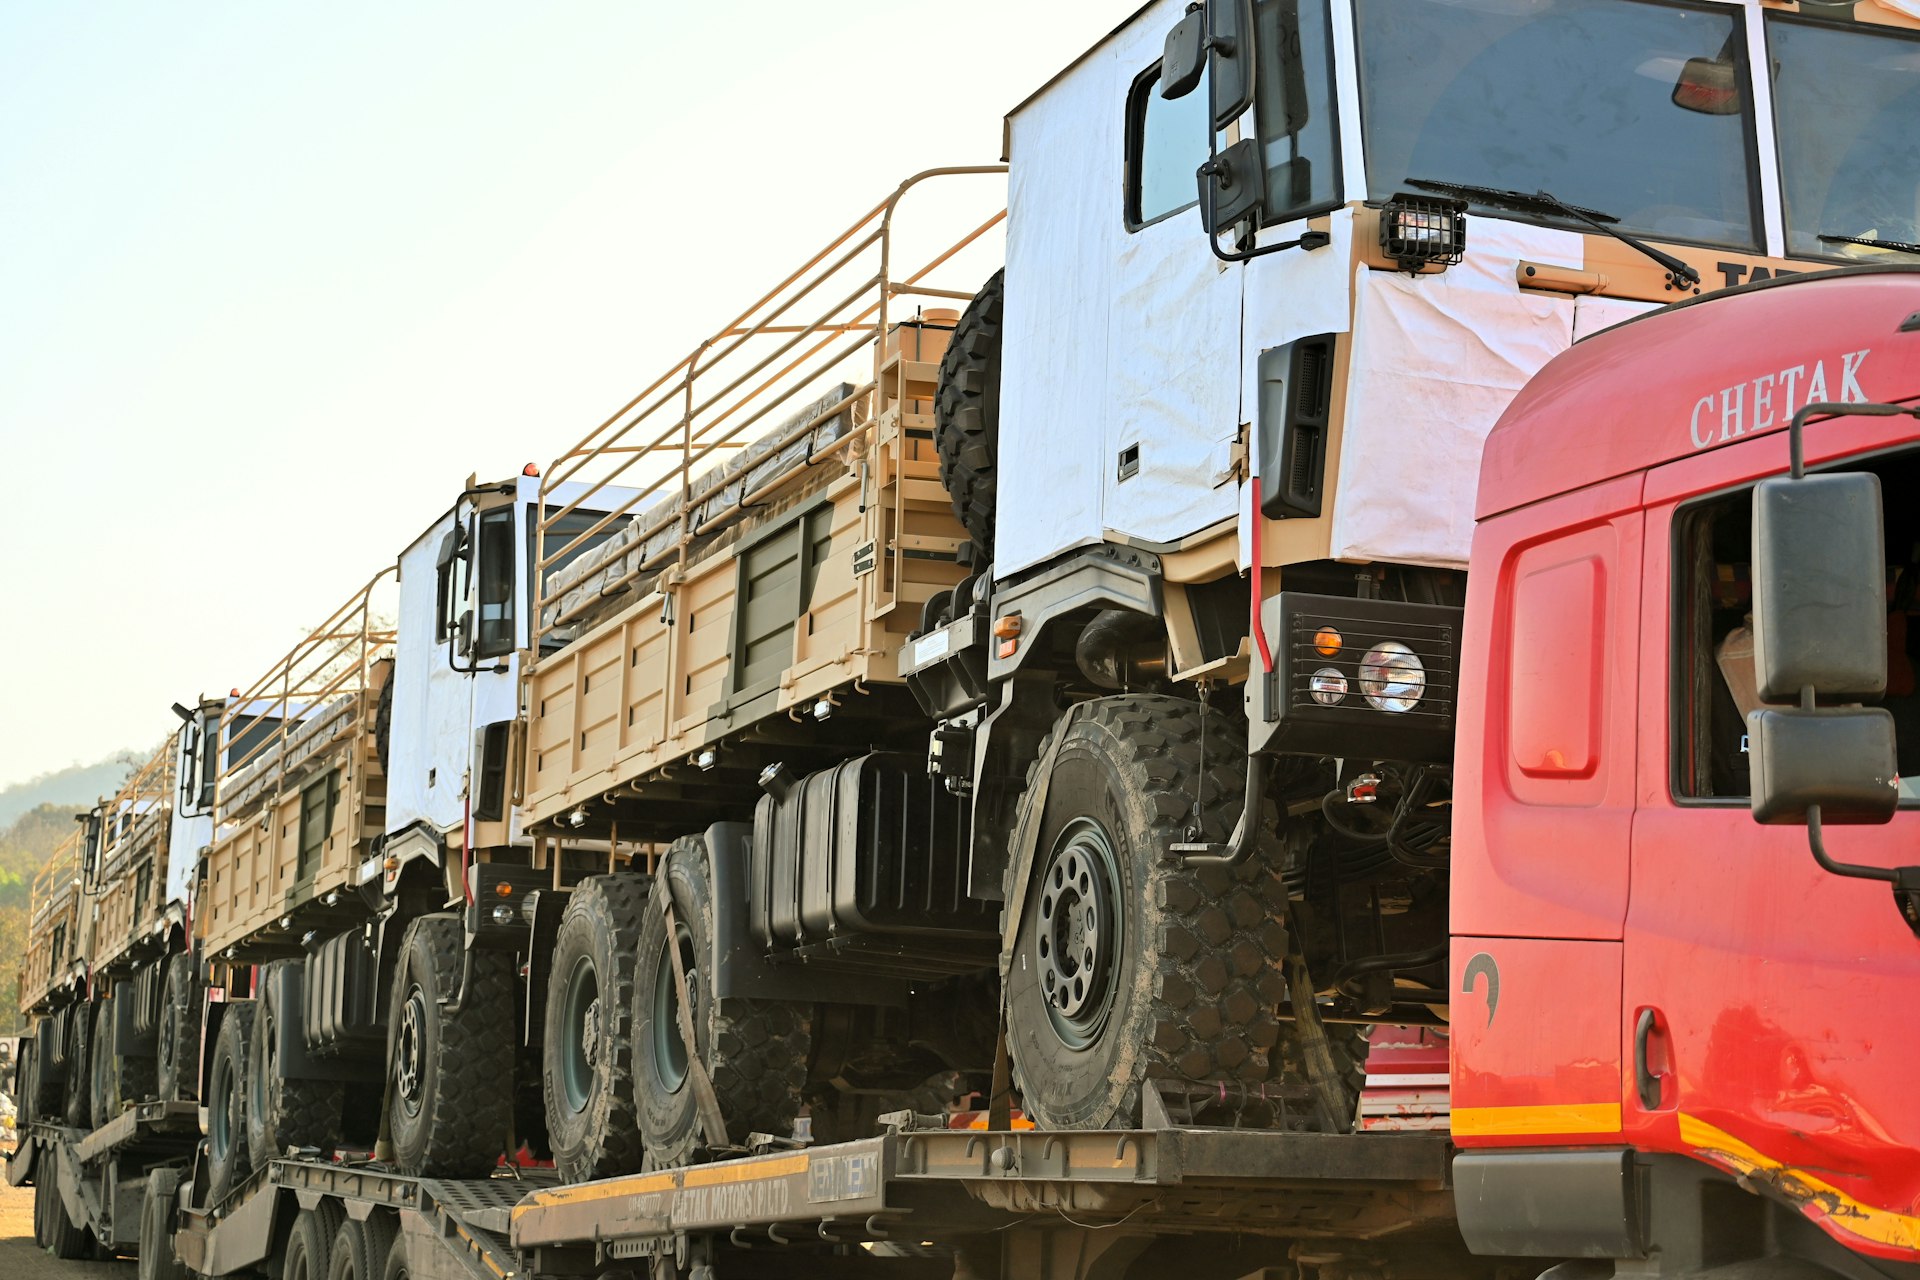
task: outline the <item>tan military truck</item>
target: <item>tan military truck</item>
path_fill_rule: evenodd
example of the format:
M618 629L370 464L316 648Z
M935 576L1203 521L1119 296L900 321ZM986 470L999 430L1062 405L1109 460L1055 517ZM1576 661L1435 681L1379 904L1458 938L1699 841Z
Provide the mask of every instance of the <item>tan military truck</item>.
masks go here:
M544 537L520 794L536 840L671 843L636 934L631 1071L645 1158L671 1165L820 1118L831 1102L937 1062L971 1072L979 1092L1052 1128L1187 1121L1328 1130L1352 1127L1367 1024L1444 1020L1456 652L1481 442L1524 381L1583 335L1713 289L1861 258L1913 260L1914 184L1872 157L1911 151L1909 6L1593 0L1486 4L1446 0L1166 0L1143 7L1009 114L1006 266L965 309L934 370L891 352L883 303L871 378L724 470L706 442L734 439L732 411L825 344L844 312L772 311L789 344L733 378L713 371L734 339L722 333L556 462L548 479L636 483L641 497L560 505L604 509L615 538L562 574L550 562L570 544ZM1816 395L1859 399L1858 386L1811 383L1813 364L1693 410L1698 449L1761 427ZM802 481L759 485L753 467L786 449L807 454ZM1841 108L1823 88L1868 67L1862 98Z
M68 1103L68 1067L79 1007L83 1007L85 982L81 871L85 828L77 825L36 873L31 890L27 940L19 976L19 1010L29 1021L30 1032L16 1065L22 1126L41 1117L64 1117Z

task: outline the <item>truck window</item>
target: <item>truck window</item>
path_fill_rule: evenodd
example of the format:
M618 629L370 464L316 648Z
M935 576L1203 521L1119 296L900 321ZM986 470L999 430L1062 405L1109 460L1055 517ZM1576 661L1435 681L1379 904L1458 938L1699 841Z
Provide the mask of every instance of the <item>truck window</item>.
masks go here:
M1751 615L1751 489L1743 489L1684 507L1675 520L1673 792L1679 798L1745 801L1750 793L1745 716L1759 705L1753 666ZM1920 800L1920 619L1920 514L1908 497L1920 483L1920 454L1903 454L1861 467L1878 473L1882 483L1888 574L1888 691L1880 704L1894 715L1903 804Z
M1869 26L1837 27L1769 14L1767 30L1774 73L1774 103L1789 253L1877 261L1920 261L1920 253L1887 246L1920 242L1920 36ZM1820 239L1824 235L1882 242L1872 245Z
M1207 95L1203 88L1170 102L1159 95L1160 65L1156 63L1135 79L1127 100L1125 138L1125 223L1131 232L1197 205L1197 169L1207 160Z
M1270 224L1328 208L1339 202L1340 189L1331 25L1327 0L1259 0L1255 16L1258 54L1255 118L1266 169L1267 191L1264 220Z
M515 649L514 621L515 573L514 510L510 506L480 515L477 534L477 619L474 655L481 658L506 656Z
M1711 108L1683 90L1689 75L1712 63L1728 85L1744 84L1748 74L1739 9L1630 0L1534 0L1516 4L1453 0L1357 0L1356 15L1369 196L1386 200L1419 179L1551 193L1560 199L1616 216L1622 229L1663 238L1751 248L1757 244L1750 94L1716 98Z

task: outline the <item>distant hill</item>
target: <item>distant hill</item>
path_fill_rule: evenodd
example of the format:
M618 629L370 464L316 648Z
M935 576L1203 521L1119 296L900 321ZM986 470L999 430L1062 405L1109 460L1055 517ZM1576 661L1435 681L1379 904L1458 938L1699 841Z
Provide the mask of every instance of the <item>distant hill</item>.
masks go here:
M66 806L79 813L104 796L116 790L129 775L130 767L136 766L136 753L130 750L116 753L92 764L78 765L44 774L0 789L0 829L12 823L21 815L41 805Z

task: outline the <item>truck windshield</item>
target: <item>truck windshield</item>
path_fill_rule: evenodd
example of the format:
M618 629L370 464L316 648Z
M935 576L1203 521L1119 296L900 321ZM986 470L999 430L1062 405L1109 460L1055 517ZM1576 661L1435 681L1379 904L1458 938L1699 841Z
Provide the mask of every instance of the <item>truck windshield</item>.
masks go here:
M1756 246L1753 161L1744 84L1747 64L1738 11L1623 0L1357 0L1362 112L1370 198L1383 200L1408 189L1411 178L1526 191L1548 190L1562 200L1616 216L1622 229L1656 238L1741 247ZM1542 222L1579 227L1577 220L1541 214Z
M1920 37L1864 26L1841 28L1769 15L1768 31L1774 68L1774 98L1789 254L1871 261L1920 261L1920 254L1894 247L1920 242Z

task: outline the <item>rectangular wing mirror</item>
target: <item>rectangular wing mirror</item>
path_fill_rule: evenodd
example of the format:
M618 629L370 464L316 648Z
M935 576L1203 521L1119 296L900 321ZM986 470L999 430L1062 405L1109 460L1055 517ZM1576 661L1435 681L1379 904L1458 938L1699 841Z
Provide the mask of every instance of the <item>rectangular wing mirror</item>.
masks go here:
M1892 819L1899 802L1894 723L1891 714L1879 708L1834 708L1815 710L1761 708L1748 716L1752 816L1758 823L1778 825L1806 824L1809 809L1818 805L1823 823L1833 824L1880 824Z
M1756 486L1753 503L1753 583L1755 668L1760 697L1770 703L1792 703L1810 686L1819 697L1854 702L1883 695L1887 676L1884 540L1879 479L1868 472L1768 479Z
M1198 85L1205 67L1207 20L1204 12L1196 11L1187 14L1171 29L1164 44L1159 83L1159 91L1162 98L1170 100L1181 98L1192 92Z
M1209 0L1206 7L1210 100L1213 129L1226 129L1252 106L1254 94L1253 0Z
M1262 204L1264 193L1264 175L1261 168L1258 144L1254 138L1245 138L1229 147L1201 166L1197 173L1202 221L1208 234L1219 235L1254 213Z

